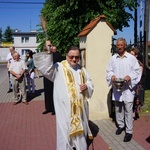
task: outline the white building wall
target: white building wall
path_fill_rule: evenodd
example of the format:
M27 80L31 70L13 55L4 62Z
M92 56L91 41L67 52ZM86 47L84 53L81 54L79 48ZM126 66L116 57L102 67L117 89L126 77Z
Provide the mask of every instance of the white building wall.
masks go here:
M6 58L8 53L10 52L9 49L10 48L0 48L0 62L6 62Z
M36 37L34 36L30 36L29 38L29 42L27 43L22 43L21 38L21 36L15 36L14 39L14 47L16 45L18 47L26 47L24 46L28 47L26 46L31 47L32 46L33 47L37 47L39 43L36 43Z
M111 56L111 39L114 33L106 23L107 22L101 22L97 24L97 26L87 35L86 48L86 68L88 71L91 77L94 84L94 92L91 101L89 102L90 110L90 118L93 120L97 120L107 118L109 118L107 103L107 96L109 92L109 89L106 82L106 68L109 60Z

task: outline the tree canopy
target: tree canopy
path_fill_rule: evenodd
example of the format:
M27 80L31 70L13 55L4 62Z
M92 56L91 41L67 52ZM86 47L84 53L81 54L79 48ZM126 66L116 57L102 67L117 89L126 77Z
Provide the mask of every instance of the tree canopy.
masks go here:
M67 46L73 45L77 45L79 44L79 40L77 36L82 29L93 19L103 14L106 16L107 21L109 21L116 30L121 30L125 27L129 27L129 20L133 18L132 14L126 11L127 9L131 11L133 11L137 4L136 4L134 0L111 0L107 1L103 0L46 0L46 2L42 10L41 11L41 15L43 15L46 21L46 25L48 37L52 42L56 47L57 45L59 52L60 50L63 55ZM44 45L45 36L43 33L39 32L38 36L41 41Z
M2 42L2 38L3 36L2 32L2 28L0 28L0 42Z
M6 42L13 42L13 37L12 36L13 30L9 27L11 26L7 26L6 30L4 32L3 37L4 37L3 41Z

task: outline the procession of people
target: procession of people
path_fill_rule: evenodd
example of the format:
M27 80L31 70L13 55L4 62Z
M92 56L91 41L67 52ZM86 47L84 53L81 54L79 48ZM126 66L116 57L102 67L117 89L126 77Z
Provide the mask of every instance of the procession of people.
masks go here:
M89 126L89 106L88 102L91 98L94 90L94 86L91 78L86 69L79 64L80 56L80 51L79 47L75 46L71 46L66 49L66 59L62 61L62 57L60 53L57 53L57 48L51 44L51 40L46 40L45 43L44 52L35 54L30 50L26 52L26 59L22 60L19 53L14 50L11 54L11 60L7 58L9 65L7 65L9 74L12 75L12 82L11 82L13 89L11 90L11 85L9 91L11 92L13 91L14 99L14 105L17 105L21 101L28 106L29 103L27 98L35 93L35 84L34 80L35 76L35 68L43 75L45 111L41 114L46 114L50 112L54 115L56 114L57 140L57 150L62 150L60 149L69 150L88 150L87 138L93 139L93 135ZM130 53L125 50L127 45L125 38L117 38L116 43L117 53L113 55L108 63L106 70L106 80L108 84L112 90L112 99L115 104L115 115L117 127L116 136L119 135L125 130L125 136L123 140L124 142L128 142L132 139L133 133L133 122L138 111L137 104L138 100L136 99L138 86L140 82L142 74L141 68L142 64L140 64L135 55L132 54L133 50L132 48ZM117 80L123 81L123 87L117 89L116 82ZM16 95L20 91L21 95L21 99ZM26 89L26 84L27 86L27 92Z

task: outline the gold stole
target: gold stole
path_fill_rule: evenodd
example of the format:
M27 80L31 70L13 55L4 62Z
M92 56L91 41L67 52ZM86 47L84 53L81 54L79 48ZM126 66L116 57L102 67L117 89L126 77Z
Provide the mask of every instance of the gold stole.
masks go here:
M86 98L84 94L78 94L78 91L77 91L75 82L72 71L71 71L67 65L67 64L66 60L62 61L61 63L63 67L63 71L66 83L66 84L68 91L70 99L71 111L70 129L70 138L77 135L84 133L84 130L82 124L81 116L83 115L83 111L81 99L84 100L84 104L86 102ZM81 68L80 77L81 84L85 83L85 75L83 70ZM82 93L84 93L83 91Z

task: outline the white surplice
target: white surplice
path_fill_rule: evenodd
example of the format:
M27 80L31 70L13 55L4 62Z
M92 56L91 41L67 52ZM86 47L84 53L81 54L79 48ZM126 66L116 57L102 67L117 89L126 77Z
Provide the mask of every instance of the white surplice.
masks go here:
M112 100L118 101L123 102L121 101L133 102L135 91L134 91L136 86L140 80L141 78L141 73L139 64L137 60L134 56L127 52L126 51L123 57L118 56L120 55L118 54L116 54L112 56L108 64L106 71L106 79L109 86L113 86ZM111 83L111 78L114 74L116 77L117 78L123 78L128 75L130 76L131 80L129 83L125 83L123 88L122 91L118 92L114 87L112 81Z
M82 119L82 124L84 129L84 133L73 137L71 138L69 137L70 127L71 111L69 95L67 86L66 85L65 77L63 71L63 66L61 63L57 63L53 65L53 59L52 54L46 54L44 51L43 53L39 53L34 55L34 63L36 68L46 77L53 82L54 82L54 103L56 114L57 134L57 150L72 150L74 146L77 150L87 150L86 138L88 133L88 113L88 102L85 108L83 105L84 105L82 102L82 105L83 113L81 117ZM79 73L81 72L81 68L78 64L75 68L72 68L67 62L67 66L71 71L73 75L78 93L80 95L79 85L81 84ZM87 93L87 101L91 98L93 91L93 85L91 79L88 74L85 68L83 68L86 78L86 84L88 88Z

